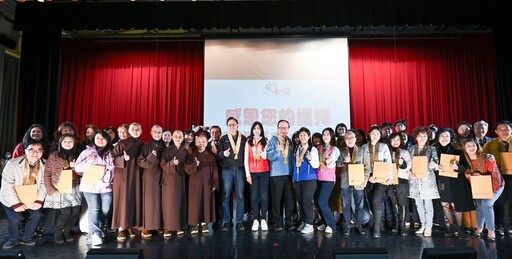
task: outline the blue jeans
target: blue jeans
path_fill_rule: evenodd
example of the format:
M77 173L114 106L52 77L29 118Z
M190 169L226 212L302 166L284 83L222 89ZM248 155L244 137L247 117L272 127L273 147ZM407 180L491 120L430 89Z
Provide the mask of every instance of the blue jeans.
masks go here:
M329 206L329 199L333 190L335 182L325 181L318 181L317 184L316 203L319 209L322 218L328 226L330 226L333 231L336 231L336 227L334 217L332 212Z
M348 186L350 187L346 189L342 188L341 190L342 194L342 209L344 221L344 228L350 228L351 212L351 206L352 200L354 201L355 217L354 216L356 226L365 224L369 221L370 217L369 213L366 213L364 209L364 190L357 190L352 186Z
M269 181L270 177L269 172L264 172L260 173L251 173L252 183L250 187L251 208L254 219L266 219L268 209L269 191ZM261 210L259 205L261 202Z
M2 204L7 216L8 220L8 229L10 237L9 241L15 242L22 241L28 241L32 240L32 238L42 218L43 214L41 209L37 210L32 210L28 209L23 212L15 212L11 207L7 207ZM20 230L23 228L23 234L20 239ZM23 223L25 221L24 225L24 229L23 227Z
M89 229L88 236L88 240L92 240L89 238L94 234L99 235L97 236L102 237L102 232L101 228L107 214L109 214L112 201L112 192L102 193L93 193L83 192L84 196L87 202L88 208Z
M244 194L245 176L245 172L238 168L234 169L232 168L228 169L224 168L222 172L223 188L223 208L222 223L224 224L230 222L230 209L229 202L231 198L231 193L233 189L233 184L235 189L236 195L236 208L235 223L242 223L243 216L244 212Z
M477 223L477 227L482 230L485 222L487 230L495 230L494 204L500 196L504 190L504 186L503 186L493 193L493 198L484 200L485 199L475 199L477 206L476 211Z

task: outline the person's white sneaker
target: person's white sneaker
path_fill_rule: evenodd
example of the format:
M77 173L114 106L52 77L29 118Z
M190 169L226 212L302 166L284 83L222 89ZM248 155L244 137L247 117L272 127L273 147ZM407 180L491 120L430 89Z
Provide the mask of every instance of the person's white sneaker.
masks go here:
M303 221L297 229L299 231L303 231L301 230L305 227L306 223L304 222Z
M310 224L305 224L304 228L301 231L302 234L306 234L313 233L314 231L314 229L312 225Z
M425 227L422 227L416 231L415 230L415 234L423 234L425 231Z
M268 231L268 226L265 220L263 218L260 223L261 227L261 230L264 231Z
M258 221L259 220L254 220L253 222L252 229L251 227L252 231L258 231L260 225Z
M93 246L97 246L102 245L103 241L102 243L102 238L99 236L95 234L93 234L92 237L92 244Z
M317 226L317 230L320 231L324 231L326 229L326 225L324 224L320 224L322 225Z
M431 237L432 235L432 229L430 228L425 228L425 230L423 234L425 237Z
M325 233L330 234L334 233L333 232L333 229L329 226L328 225L325 229Z

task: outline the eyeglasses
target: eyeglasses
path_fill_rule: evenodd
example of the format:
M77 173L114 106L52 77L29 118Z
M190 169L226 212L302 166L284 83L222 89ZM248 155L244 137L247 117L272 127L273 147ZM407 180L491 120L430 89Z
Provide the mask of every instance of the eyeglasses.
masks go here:
M289 129L289 127L278 127L279 130L285 130Z
M38 154L43 154L44 150L42 149L36 149L38 150L32 149L26 149L26 153L33 154L33 153Z

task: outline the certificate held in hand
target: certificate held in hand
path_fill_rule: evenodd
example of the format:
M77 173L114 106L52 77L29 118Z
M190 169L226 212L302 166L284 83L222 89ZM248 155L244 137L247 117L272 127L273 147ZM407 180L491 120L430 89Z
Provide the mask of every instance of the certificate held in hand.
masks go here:
M83 174L82 180L82 184L87 187L92 186L96 184L103 178L105 170L105 166L101 165L91 165L87 171Z
M460 159L459 155L445 154L441 154L440 163L443 167L443 171L439 171L439 175L442 176L446 177L457 178L459 174L452 169L452 164L459 164Z
M472 191L473 199L492 199L493 197L493 193L491 177L490 175L482 175L478 176L470 176L471 187Z
M501 168L500 168L502 173L508 175L512 175L512 152L500 152Z
M20 201L22 203L28 208L32 207L31 206L37 198L37 194L38 188L37 184L32 184L30 185L21 185L15 186L15 190Z
M412 173L418 178L422 178L426 177L427 167L427 156L413 156L412 163Z
M59 180L59 181L55 186L56 189L61 193L71 193L72 191L73 171L71 170L63 170L61 173Z
M373 177L375 178L375 182L379 183L383 183L387 181L389 178L389 173L391 169L391 164L386 162L374 162L373 171Z
M364 165L362 164L348 164L348 169L349 185L352 186L359 186L363 184L365 180L364 177Z

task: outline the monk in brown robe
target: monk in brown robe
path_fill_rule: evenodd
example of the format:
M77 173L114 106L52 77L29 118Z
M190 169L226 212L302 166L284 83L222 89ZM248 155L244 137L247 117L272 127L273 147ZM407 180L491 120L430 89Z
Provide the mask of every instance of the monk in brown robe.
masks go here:
M115 168L114 172L113 189L113 205L112 228L119 228L117 239L120 241L125 240L126 236L125 230L128 230L128 234L131 238L136 237L133 228L142 226L142 202L141 171L137 159L142 149L143 143L139 138L142 132L141 125L137 123L132 123L129 127L129 138L119 141L112 152L112 156Z
M184 136L182 131L174 130L172 137L173 143L165 149L162 156L161 165L163 170L162 179L162 209L164 233L164 237L166 238L170 237L173 233L180 235L184 235L182 228L186 227L186 215L187 209L186 205L185 180L184 166L187 152L183 145Z
M162 215L161 204L162 197L160 184L161 182L162 170L160 163L163 151L165 146L161 139L162 139L162 128L158 125L154 125L151 130L152 140L145 144L144 145L137 161L140 167L143 168L142 181L142 232L141 234L143 238L150 238L152 235L150 231L160 229L162 224L161 215Z
M195 142L195 146L190 149L189 150L185 167L185 171L190 177L189 185L188 220L188 224L193 226L191 233L196 235L199 231L199 224L203 233L208 233L208 229L207 224L215 222L215 202L214 191L219 189L219 183L217 169L217 162L215 156L206 150L207 143L207 139L205 135L199 135Z

